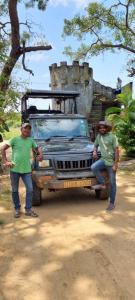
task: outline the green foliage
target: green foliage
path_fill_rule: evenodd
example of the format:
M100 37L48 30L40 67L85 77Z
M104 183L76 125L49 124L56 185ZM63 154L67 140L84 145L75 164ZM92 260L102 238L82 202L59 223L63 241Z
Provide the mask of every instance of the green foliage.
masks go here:
M0 1L0 17L1 15L5 16L7 12L8 9L7 8L8 0L2 0L4 1Z
M9 89L5 92L7 93L1 92L0 93L0 108L4 109L2 110L7 112L10 111L15 111L17 108L19 104L19 92L12 88L7 88Z
M0 41L0 66L2 62L4 62L7 56L6 55L6 50L7 46L6 42L2 41Z
M3 133L5 131L9 131L9 129L6 122L6 116L2 107L1 105L0 110L0 133ZM2 103L3 105L3 102Z
M118 100L121 104L121 108L112 107L106 110L106 117L109 122L113 125L114 129L115 130L119 140L120 145L124 148L127 155L135 157L135 100L134 98L133 100L131 95L128 91L123 94L118 95Z
M78 15L74 16L71 20L65 19L64 22L64 31L63 36L73 36L81 41L81 45L78 50L74 52L71 47L66 47L64 53L75 59L80 59L89 58L89 56L93 56L108 51L124 50L130 53L130 55L135 55L135 32L134 28L135 10L135 0L130 1L126 0L124 4L120 1L115 0L111 6L109 6L106 0L106 4L95 2L90 3L85 9L85 15ZM135 61L134 56L130 60L128 63L129 67L129 72L135 74L135 70L134 65Z
M20 134L20 126L18 127L14 128L16 127L11 127L9 128L9 132L4 131L4 132L3 136L4 140L8 140L16 136L19 136Z
M21 123L21 114L17 112L8 112L6 115L6 125L8 128L8 130L4 130L3 128L3 135L4 139L9 139L13 137L14 136L19 135L20 131Z
M30 33L26 32L28 31L23 31L21 38L21 42L25 41L25 42L30 39L30 35L31 37Z
M47 9L46 8L47 2L50 0L28 0L30 1L26 1L25 4L27 8L30 8L35 6L36 4L38 8L38 9L43 10Z
M21 123L21 113L15 112L8 112L7 115L8 118L7 123L9 127L16 127L16 128L20 127Z
M0 133L2 133L6 131L8 132L9 130L9 128L6 122L7 121L4 121L0 116Z
M18 109L19 103L19 93L14 90L11 88L9 88L6 93L0 92L0 133L9 132L9 127L10 127L12 122L17 122L19 121L16 121L20 119L20 115L19 113L19 117L15 117L18 116L18 113L14 112Z

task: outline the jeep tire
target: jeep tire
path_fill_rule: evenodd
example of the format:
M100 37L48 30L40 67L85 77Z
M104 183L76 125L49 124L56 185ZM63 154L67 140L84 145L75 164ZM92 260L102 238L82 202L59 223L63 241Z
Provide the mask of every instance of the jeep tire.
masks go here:
M40 206L41 204L41 199L42 201L41 196L41 189L38 187L37 186L35 182L33 180L33 190L32 205L35 206Z

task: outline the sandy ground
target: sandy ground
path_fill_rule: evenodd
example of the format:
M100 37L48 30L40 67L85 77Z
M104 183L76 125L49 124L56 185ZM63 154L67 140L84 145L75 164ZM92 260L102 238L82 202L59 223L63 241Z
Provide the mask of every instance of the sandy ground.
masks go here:
M43 202L42 206L35 209L39 214L39 218L33 219L25 217L23 213L20 219L14 219L11 205L4 205L1 201L0 212L0 218L4 221L0 228L0 300L92 300L105 299L114 300L135 299L135 175L119 173L117 177L118 185L117 206L113 213L106 213L105 209L107 204L106 201L96 200L93 193L91 193L87 190L73 190L47 194ZM22 198L24 198L24 189L22 186L21 191ZM4 183L4 178L1 184L1 189Z

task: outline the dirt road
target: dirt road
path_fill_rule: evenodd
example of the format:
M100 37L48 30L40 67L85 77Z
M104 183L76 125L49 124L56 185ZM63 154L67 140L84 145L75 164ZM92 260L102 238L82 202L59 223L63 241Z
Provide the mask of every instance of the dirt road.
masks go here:
M11 208L1 202L0 211L0 217L3 221L3 225L0 226L0 300L103 300L128 300L135 299L135 176L129 175L123 175L119 172L118 177L118 185L117 208L113 213L106 213L105 208L107 204L106 201L96 200L93 194L85 190L77 190L64 191L56 193L49 193L44 201L42 206L36 209L39 214L39 218L35 219L31 219L22 215L20 219L14 220ZM24 188L22 188L22 194L24 198ZM1 187L5 184L3 180Z

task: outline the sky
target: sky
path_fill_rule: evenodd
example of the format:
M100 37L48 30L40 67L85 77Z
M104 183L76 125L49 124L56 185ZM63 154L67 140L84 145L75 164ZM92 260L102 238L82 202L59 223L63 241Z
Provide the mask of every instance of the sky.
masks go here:
M54 63L60 64L61 61L66 61L70 66L72 62L68 57L63 54L64 48L66 46L71 45L74 50L79 45L75 38L70 37L63 39L62 36L64 21L65 18L70 19L76 14L82 14L86 5L93 1L87 0L50 0L48 5L46 11L42 12L37 9L25 9L23 4L19 5L19 16L21 21L25 22L26 19L30 20L34 23L33 32L35 28L38 33L41 32L44 34L48 44L51 44L53 49L49 51L35 52L26 55L26 66L34 71L34 76L32 76L26 72L19 66L19 70L15 71L14 75L18 77L21 82L25 82L21 89L50 89L49 85L50 79L49 66ZM120 77L123 85L127 84L129 82L134 80L128 76L126 69L127 53L121 52L115 54L107 53L92 58L88 60L89 66L93 68L93 78L101 83L101 84L115 88L117 81L117 77ZM31 44L39 41L39 36L37 36L33 33L33 37L36 38L36 41L31 41ZM109 0L104 0L104 2L109 2L114 2Z

